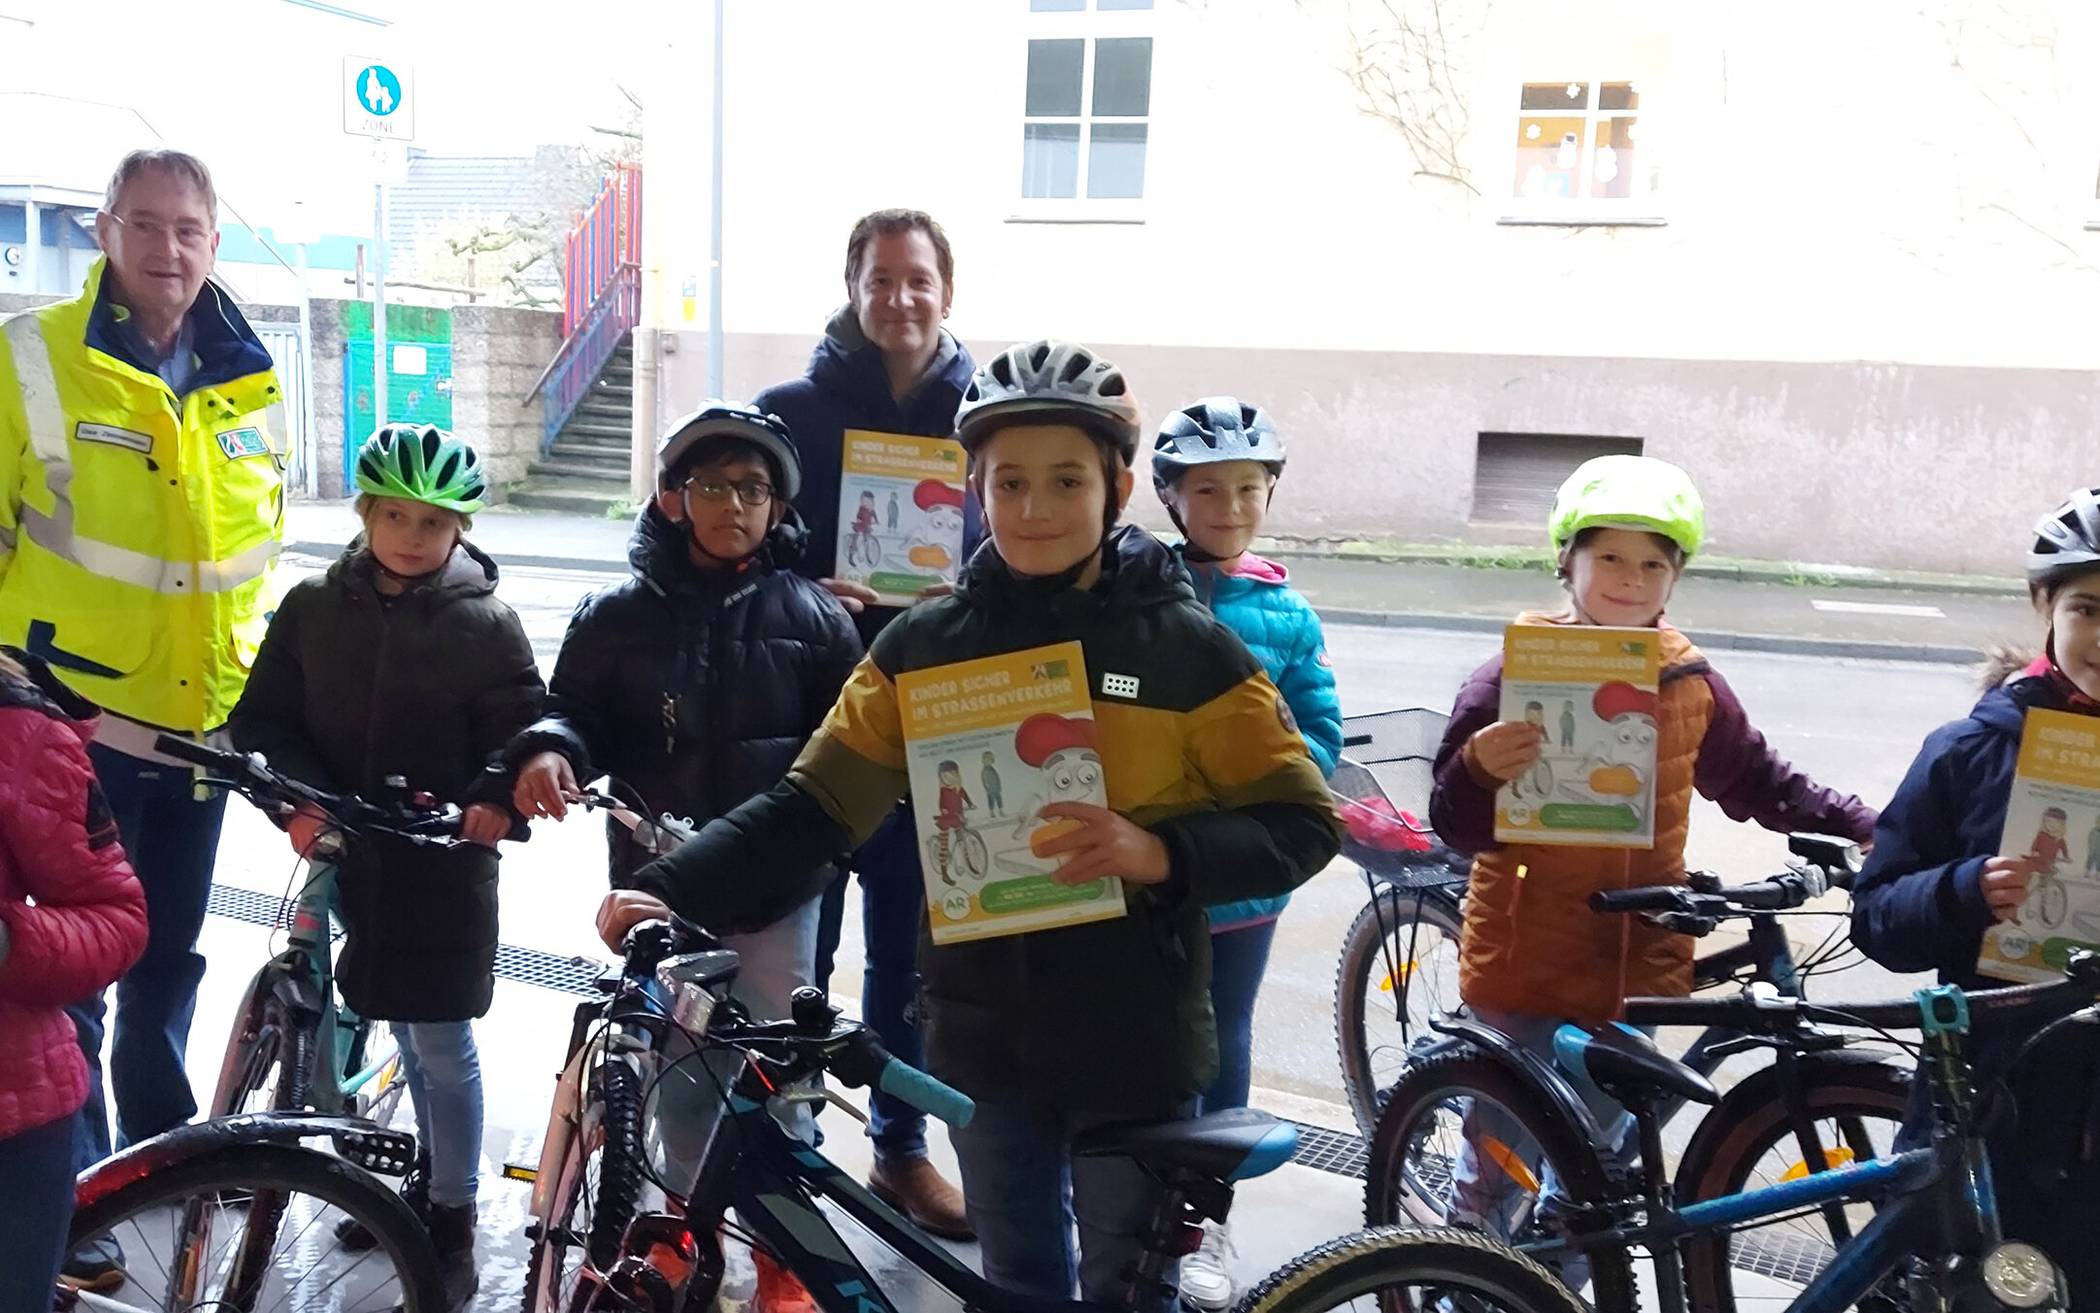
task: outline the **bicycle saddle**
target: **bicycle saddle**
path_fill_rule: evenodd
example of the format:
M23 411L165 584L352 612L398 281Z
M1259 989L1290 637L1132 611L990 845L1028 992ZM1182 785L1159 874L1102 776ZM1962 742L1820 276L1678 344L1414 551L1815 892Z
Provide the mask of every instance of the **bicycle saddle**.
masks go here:
M1557 1063L1572 1075L1584 1076L1608 1094L1624 1102L1626 1094L1638 1091L1664 1091L1703 1105L1717 1104L1720 1094L1708 1079L1662 1052L1644 1033L1617 1022L1599 1026L1563 1025L1554 1034L1554 1050Z
M1224 1110L1193 1119L1110 1124L1081 1133L1073 1142L1072 1153L1079 1157L1126 1156L1158 1174L1177 1171L1223 1182L1249 1179L1266 1174L1291 1159L1298 1143L1296 1126L1250 1108Z

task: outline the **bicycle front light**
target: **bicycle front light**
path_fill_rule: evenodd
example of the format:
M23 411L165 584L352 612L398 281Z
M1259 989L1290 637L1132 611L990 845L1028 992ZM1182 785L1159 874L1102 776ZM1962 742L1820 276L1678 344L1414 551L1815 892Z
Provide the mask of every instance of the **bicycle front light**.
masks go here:
M1990 1294L2006 1307L2016 1309L2035 1309L2054 1304L2060 1308L2063 1302L2061 1277L2053 1261L2039 1248L2019 1241L1999 1244L1986 1256L1982 1265L1982 1278Z

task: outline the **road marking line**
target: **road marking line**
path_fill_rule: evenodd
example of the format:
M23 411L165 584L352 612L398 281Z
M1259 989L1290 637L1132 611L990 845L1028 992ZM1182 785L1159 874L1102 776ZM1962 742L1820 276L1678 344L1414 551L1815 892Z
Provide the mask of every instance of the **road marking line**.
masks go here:
M1818 599L1811 599L1811 606L1820 611L1834 613L1884 615L1936 619L1946 618L1942 609L1928 605L1862 602Z

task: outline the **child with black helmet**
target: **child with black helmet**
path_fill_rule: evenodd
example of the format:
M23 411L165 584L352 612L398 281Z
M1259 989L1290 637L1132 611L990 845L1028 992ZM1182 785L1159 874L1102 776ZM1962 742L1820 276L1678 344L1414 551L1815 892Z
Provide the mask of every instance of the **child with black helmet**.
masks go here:
M1151 458L1155 491L1185 538L1175 549L1189 570L1198 598L1247 645L1283 696L1322 775L1333 773L1342 745L1341 710L1319 616L1289 583L1288 570L1251 552L1288 457L1281 437L1265 410L1229 396L1205 397L1167 416L1155 439ZM1201 1097L1206 1112L1248 1105L1253 1012L1278 920L1289 898L1244 899L1209 908L1213 961L1210 995L1220 1037L1221 1073ZM1182 1264L1182 1300L1197 1309L1223 1309L1232 1303L1233 1286L1226 1260L1231 1251L1225 1223L1210 1223L1199 1249Z
M227 729L239 750L260 752L284 773L326 791L372 793L391 775L465 808L461 843L434 848L371 835L324 856L321 816L302 812L287 825L296 850L316 860L337 862L338 909L347 931L334 975L342 997L360 1016L393 1022L425 1156L402 1189L429 1230L441 1261L448 1298L460 1302L478 1285L473 1245L482 1132L482 1083L471 1023L491 1005L498 918L496 842L523 830L498 763L504 744L538 714L543 690L529 641L515 613L495 596L497 566L463 536L487 495L486 478L476 451L452 435L429 425L384 426L361 447L355 468L363 530L328 572L295 585L278 607ZM337 1230L346 1247L370 1247L374 1239L353 1220Z
M2045 629L2040 652L2002 655L1987 671L1985 692L1970 714L1931 733L1878 823L1872 852L1853 889L1853 941L1872 959L1893 971L1936 971L1941 981L1972 989L2005 984L1977 972L1985 931L2017 915L2048 852L1999 855L2026 716L2034 708L2100 717L2100 488L2081 488L2037 522L2025 567L2032 601ZM2100 1039L2091 1027L2028 1011L1976 1027L1968 1046L1978 1089L1995 1091L1984 1106L2004 1235L2041 1247L2067 1274L2073 1310L2100 1309L2100 1257L2093 1245L2093 1206L2100 1193ZM2079 927L2073 922L2070 939L2100 939L2100 927ZM1923 1124L1925 1108L1915 1100L1905 1133Z
M1178 561L1146 532L1116 525L1133 487L1139 416L1122 373L1080 345L1042 341L1012 348L978 370L956 418L992 537L969 562L952 596L920 604L885 629L783 784L641 871L599 913L608 942L666 905L717 928L761 922L821 886L815 871L878 824L907 785L896 677L909 672L1072 640L1083 645L1109 807L1049 803L1036 814L1073 825L1038 851L1060 859L1059 882L1123 881L1124 918L937 947L921 932L931 1071L977 1100L975 1119L953 1134L986 1275L1001 1286L1053 1298L1115 1299L1157 1201L1158 1184L1129 1160L1072 1156L1073 1138L1104 1122L1183 1115L1216 1073L1217 1043L1209 1005L1206 904L1285 892L1321 869L1338 850L1338 830L1322 779L1278 694L1249 652L1196 601Z
M658 494L637 516L629 552L633 576L584 600L571 621L550 681L546 715L512 743L506 757L519 772L514 803L528 817L562 818L581 781L610 774L640 796L628 800L642 816L672 815L705 823L779 783L863 653L847 611L820 585L793 573L804 535L791 501L801 488L801 461L791 433L778 417L741 403L711 401L669 427L658 447ZM792 990L814 981L819 903L813 895L779 907L776 915L728 940L742 958L735 993L760 1018L785 1018ZM694 1063L684 1063L659 1090L659 1120L675 1172L692 1171L717 1107L716 1080ZM623 825L608 819L609 875L616 887L652 856ZM793 1307L800 1293L789 1276L761 1260L759 1305ZM807 1107L793 1118L792 1130L808 1135Z

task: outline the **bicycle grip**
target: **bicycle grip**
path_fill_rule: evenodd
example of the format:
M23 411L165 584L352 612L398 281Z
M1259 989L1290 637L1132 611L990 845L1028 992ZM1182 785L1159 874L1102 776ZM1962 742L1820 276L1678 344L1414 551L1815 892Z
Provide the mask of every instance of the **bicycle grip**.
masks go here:
M1592 910L1601 913L1669 912L1683 910L1685 906L1684 889L1674 886L1659 886L1617 890L1599 891L1591 895L1589 903Z
M250 765L250 758L244 754L218 751L189 739L169 734L160 734L155 739L154 750L163 755L212 771L238 778L246 774Z
M1706 998L1631 997L1625 1000L1623 1019L1627 1024L1637 1026L1679 1026L1702 1027L1740 1025L1755 1006L1738 997Z
M891 1057L883 1066L877 1085L882 1092L897 1098L955 1128L966 1127L974 1115L974 1100L917 1068Z

